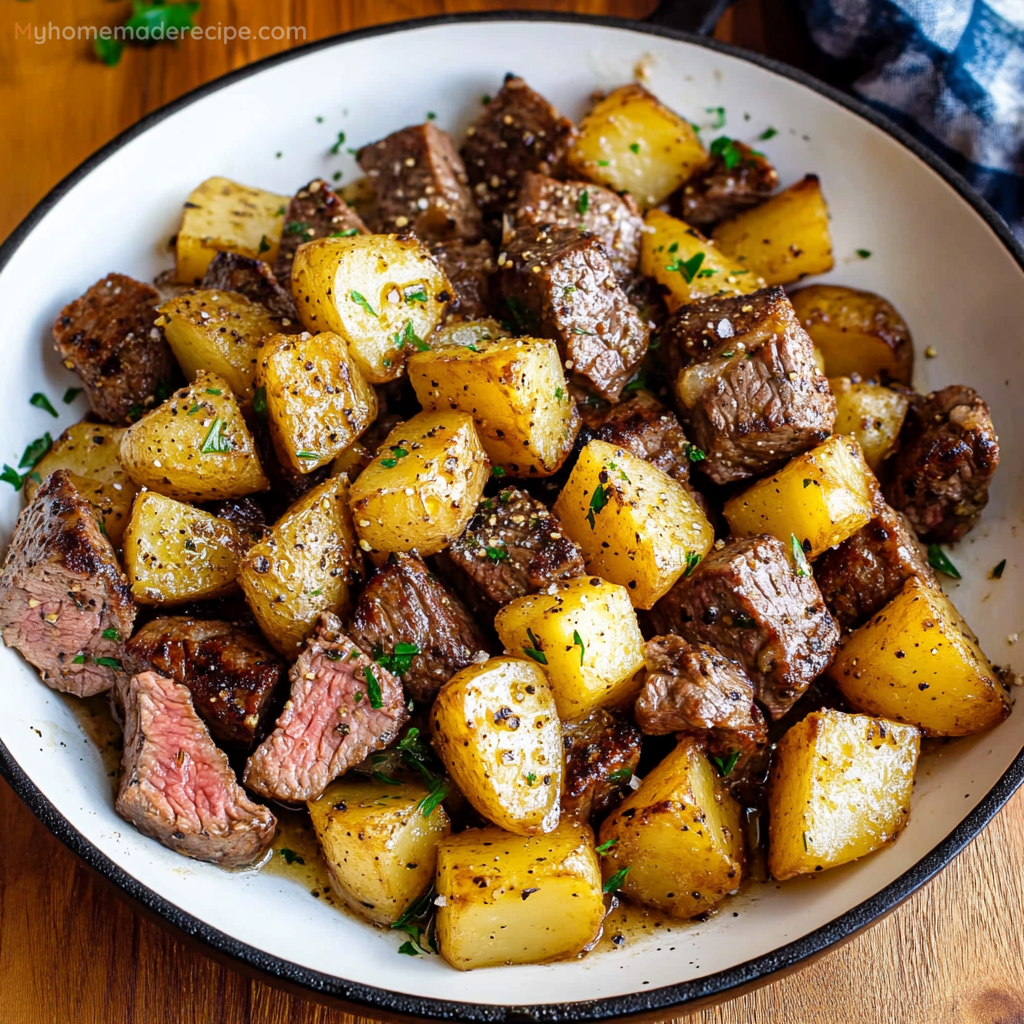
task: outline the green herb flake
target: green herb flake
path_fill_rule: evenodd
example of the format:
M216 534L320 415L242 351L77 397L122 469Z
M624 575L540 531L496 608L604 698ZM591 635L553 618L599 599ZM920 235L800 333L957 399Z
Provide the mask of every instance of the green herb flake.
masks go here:
M990 578L995 579L1001 579L1003 575L1007 563L1007 559L1003 559L990 571Z
M665 266L665 270L669 272L680 272L687 284L692 283L699 271L704 260L705 256L704 252L698 252L688 260L684 261L678 259Z
M742 161L742 153L733 139L721 135L710 144L709 151L712 156L720 157L727 171L735 168Z
M605 167L610 166L610 160L598 160L597 165L601 167Z
M388 671L396 675L403 675L410 670L413 657L420 653L420 648L416 643L397 642L391 654L384 654L382 650L374 650L374 660Z
M554 396L555 396L557 402L561 402L565 396L565 392L563 388L559 386L555 390Z
M481 105L488 105L492 102L492 98L490 94L485 93L481 97Z
M532 647L524 647L523 650L526 655L543 666L548 664L546 656L534 635L532 629L528 627L527 635Z
M293 221L285 223L283 230L285 234L301 234L305 233L309 230L310 226L306 221Z
M430 785L430 791L427 796L422 799L418 805L422 817L428 818L451 792L451 785L448 780L441 778L435 778Z
M691 464L706 460L706 453L698 447L688 442L684 446L685 453Z
M419 303L427 303L428 297L425 286L421 283L404 289L403 294L406 304L410 306Z
M613 893L620 890L631 868L632 867L628 866L616 872L604 882L603 889L603 893Z
M72 404L78 396L83 392L84 388L78 387L69 387L65 392L63 398L63 404Z
M294 851L288 848L282 848L277 851L285 860L288 865L297 864L305 866L304 858Z
M334 144L330 147L329 152L333 155L337 155L347 139L344 131L338 133L337 138Z
M412 941L405 941L398 949L398 953L407 955L416 956L421 955L421 950L414 945Z
M202 442L200 450L202 454L226 453L232 450L233 446L230 438L224 435L223 431L225 424L221 418L215 418Z
M627 768L622 768L609 773L606 780L616 784L627 783L632 779L633 773L631 769Z
M813 480L809 478L804 478L802 482L803 484L803 488L805 489L813 484Z
M854 251L858 257L862 259L866 259L872 257L872 253L870 250L859 248Z
M811 571L804 548L795 534L791 534L791 551L793 559L795 571L798 577L811 577Z
M492 562L496 563L509 560L510 556L508 550L502 547L494 547L486 546L485 551L486 555Z
M339 237L343 238L352 237L359 234L359 229L354 227L345 230L331 233L328 237Z
M426 120L435 120L437 116L436 112L431 111L426 112Z
M29 404L35 407L47 412L55 418L59 418L59 414L45 394L38 392L32 395L29 400Z
M118 64L123 53L124 43L119 40L98 37L93 40L94 52L101 61L109 67L113 67Z
M16 491L21 489L26 478L11 466L4 464L2 472L0 472L0 481L11 485Z
M296 453L297 458L310 461L316 461L321 458L320 454L309 451L301 451Z
M595 489L589 504L589 510L586 518L592 531L596 528L595 515L601 512L608 502L608 495L612 488L610 484L606 487L599 483Z
M110 657L93 657L93 663L100 666L120 670L123 668L121 660Z
M103 639L118 642L122 639L117 629L110 627L103 630L102 635Z
M702 558L701 553L694 551L687 551L685 555L685 559L684 578L689 577L701 562Z
M596 332L584 330L583 328L573 327L571 332L575 335L584 336L596 336Z
M72 660L72 664L85 664L87 661L87 657L83 654L77 654Z
M619 842L619 837L614 837L594 848L596 853L602 856L606 854Z
M335 171L332 175L332 179L335 183L342 179L343 175L342 171L338 170L340 171Z
M34 440L27 445L18 464L18 469L32 469L50 449L53 443L50 433L46 432L43 436Z
M491 475L496 478L502 478L506 476L506 472L505 469L499 466L494 466L491 471Z
M927 554L929 565L937 571L951 578L958 580L962 578L961 574L940 546L934 543L929 545Z
M253 411L258 418L265 423L267 422L268 414L267 392L265 386L261 385L255 389L253 401Z
M583 189L579 196L577 203L577 212L582 216L588 212L590 203L589 192L587 189Z
M774 137L778 134L778 130L773 127L768 127L758 136L759 140L766 141Z
M260 255L271 250L271 246L267 240L266 235L262 234L258 248L258 255Z
M381 687L372 666L368 665L364 667L363 673L367 684L367 691L369 698L371 708L378 709L383 707L383 699Z
M364 296L358 292L354 290L350 292L350 299L365 310L370 315L376 317L378 316Z
M392 786L400 786L402 785L401 781L394 778L381 771L373 771L370 776L375 780L384 784Z
M718 757L713 755L709 755L709 759L715 766L718 772L719 777L724 778L728 777L734 769L740 757L740 750L730 752L726 757Z
M221 389L213 388L206 388L204 393L210 395L221 396L223 393Z
M640 151L640 145L637 141L629 145L629 149L636 155L638 155Z
M531 787L535 784L537 778L535 774L531 772L525 776L526 780Z
M397 332L393 337L395 344L398 349L404 349L407 344L418 352L430 351L430 345L416 334L411 320L407 320L402 331Z
M586 650L585 644L578 631L574 630L573 637L573 644L580 647L580 666L582 667Z

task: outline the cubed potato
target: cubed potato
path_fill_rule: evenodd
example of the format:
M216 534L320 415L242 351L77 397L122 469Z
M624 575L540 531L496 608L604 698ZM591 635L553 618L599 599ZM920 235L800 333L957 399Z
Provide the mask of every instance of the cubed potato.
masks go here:
M779 880L834 867L859 858L895 840L907 822L920 743L918 728L864 715L847 714L828 708L813 712L790 728L776 745L769 785L769 841L768 864L771 875Z
M182 284L198 284L217 251L227 251L273 263L276 259L289 197L242 185L222 177L213 177L203 182L189 195L176 240L176 278Z
M497 320L486 318L478 320L463 320L451 319L435 331L427 340L431 348L442 348L454 345L468 346L495 339L509 337L509 333Z
M847 377L829 379L829 383L836 401L837 413L834 429L836 433L853 436L859 443L866 463L876 474L885 459L893 452L911 400L906 394L872 382L853 382Z
M280 330L280 321L269 314L265 308L237 293L221 290L197 290L174 297L158 307L167 341L187 378L193 381L198 371L207 370L222 377L244 406L252 402L257 359L257 346L260 341Z
M469 829L440 843L436 888L443 901L437 913L436 931L440 952L451 965L460 970L515 964L539 963L578 956L598 938L605 912L600 868L590 827L568 819L547 835L528 837L513 835L498 828Z
M269 482L263 471L254 442L230 387L224 379L202 370L190 386L180 390L125 431L120 444L120 461L136 485L182 500L212 500L239 497L268 488Z
M684 736L670 754L645 776L641 784L601 826L599 836L600 844L614 843L601 861L606 883L615 877L619 887L630 899L680 918L689 918L713 909L727 895L740 887L744 866L739 804L718 780L718 776L696 739Z
M619 192L628 190L642 208L656 206L678 188L695 170L706 162L707 154L691 124L661 103L654 95L637 83L617 88L598 101L580 123L578 136L568 156L569 166L583 176Z
M503 829L523 835L552 831L558 825L563 766L562 730L549 682L538 664L524 659L501 657L462 669L440 689L430 712L430 723L435 749L458 788L480 814Z
M716 227L711 236L724 253L763 278L768 285L793 283L807 276L829 272L834 264L828 220L828 210L817 176L809 175L796 184Z
M857 630L846 636L828 673L854 710L914 725L930 736L955 736L972 734L992 728L1010 714L1010 705L1004 687L964 621L945 594L915 577L908 580L899 594L888 605Z
M307 805L325 859L335 893L357 914L379 925L392 925L409 905L434 882L439 844L450 834L450 821L442 805L426 801L430 794L422 781L398 779L398 783L349 774L331 784L320 797Z
M316 239L299 247L292 269L292 285L303 326L313 334L330 330L346 340L357 366L369 382L378 384L401 377L408 354L429 346L425 340L439 324L454 294L451 284L423 244L411 235L359 235Z
M550 682L561 720L582 718L601 706L620 706L636 697L642 683L640 672L644 665L644 641L627 589L593 577L584 577L548 586L543 592L518 598L499 610L494 623L502 644L509 651L531 657L541 665Z
M823 355L826 367L824 371L830 377L859 375L864 380L875 378L909 384L912 380L914 352L909 328L895 307L879 295L851 288L831 285L812 285L794 292L791 297L797 316Z
M581 546L589 573L626 587L635 608L650 609L684 573L692 570L706 554L714 540L714 530L688 490L649 463L607 443L595 440L585 446L553 507L567 535Z
M184 503L151 491L137 495L124 537L124 569L137 602L154 605L223 596L234 591L245 544L235 527L228 521Z
M734 536L747 536L768 533L788 544L795 537L808 558L814 558L830 547L836 546L868 523L878 494L877 483L861 452L860 446L854 437L833 434L819 446L793 459L778 472L762 479L725 502L724 513Z
M644 219L646 228L641 240L641 272L654 279L667 289L666 302L670 310L720 294L734 295L750 293L764 287L764 281L755 273L723 254L714 243L686 223L656 208L648 211Z
M343 475L330 478L298 499L274 525L265 539L251 546L242 562L239 581L249 605L264 634L279 651L290 656L312 632L322 613L327 610L343 616L348 612L353 589L362 581L363 566L349 509L349 482Z
M422 557L441 551L462 533L474 513L489 475L489 463L469 414L456 411L426 411L395 427L381 446L377 454L353 484L351 494L352 511L362 550L376 556L399 551L415 551Z
M556 343L543 338L481 340L471 345L451 345L413 354L408 361L409 378L424 409L452 409L471 414L481 443L492 463L514 477L544 477L557 471L571 452L581 421L569 391Z
M376 418L378 410L376 394L360 372L344 340L336 334L325 332L314 336L273 335L260 345L256 383L265 397L272 442L282 463L299 473L308 473L331 461L360 436Z

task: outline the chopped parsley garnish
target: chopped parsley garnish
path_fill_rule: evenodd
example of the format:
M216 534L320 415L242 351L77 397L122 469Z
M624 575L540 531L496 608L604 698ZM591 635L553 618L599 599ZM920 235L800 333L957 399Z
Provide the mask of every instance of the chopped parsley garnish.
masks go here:
M715 275L720 271L708 268L704 269L700 270L697 276L700 278L709 278Z
M413 657L420 653L420 647L414 643L397 642L391 654L385 654L379 648L374 651L374 660L384 668L396 675L403 675L409 671Z
M726 113L724 107L711 107L709 108L704 108L706 113L714 115L714 121L709 127L713 130L721 129L726 124Z
M335 143L330 147L329 152L333 155L337 155L347 138L344 131L338 133Z
M587 189L583 189L579 196L577 203L577 211L581 216L587 214L589 207L589 193Z
M306 221L292 221L285 224L283 229L285 234L301 234L307 232L311 226Z
M509 560L510 556L508 551L503 547L496 547L486 546L485 549L486 556L494 563L498 563L502 561Z
M312 461L320 460L321 456L317 453L309 451L301 451L296 453L296 457L300 459Z
M35 407L47 412L55 418L59 418L59 414L45 394L37 392L30 397L29 403Z
M400 780L395 779L381 771L373 771L370 776L375 780L384 784L394 786L401 786L402 784Z
M536 774L531 772L526 775L525 777L529 785L533 786L536 781Z
M445 799L450 791L450 783L442 776L436 775L428 763L434 763L433 751L429 744L420 737L419 728L411 727L397 746L404 764L418 772L429 787L429 794L421 800L418 806L423 817L429 817L440 803ZM406 645L398 644L396 648L396 654L399 647L415 647L411 644Z
M506 472L505 469L499 466L494 466L491 471L491 475L496 478L502 478L506 476Z
M597 165L602 167L606 167L610 165L610 161L606 160L598 160Z
M266 387L262 385L255 389L253 401L253 410L256 416L265 423L268 415L267 393Z
M221 396L223 392L221 389L213 388L206 388L205 393L210 395Z
M286 205L280 205L275 212L275 216L284 216L286 213Z
M186 416L190 416L200 411L203 407L198 403L194 403L186 412Z
M202 454L223 453L231 451L233 446L230 439L222 433L225 423L221 418L215 418L208 431L201 445L200 450Z
M702 461L706 459L706 453L698 447L688 442L684 446L685 454L690 462L694 463Z
M606 854L619 842L619 838L615 837L601 844L595 848L595 852L602 856Z
M937 571L956 580L962 579L961 574L940 546L934 543L929 545L928 550L928 562L931 567Z
M713 755L709 755L709 759L715 766L718 772L719 777L724 778L728 777L734 769L740 757L740 750L730 752L726 757L717 757Z
M376 317L378 316L364 296L358 292L353 290L350 293L351 300L364 309L369 315Z
M393 336L393 339L397 348L404 349L406 344L421 352L430 351L430 345L416 334L411 320L405 322L404 328Z
M383 706L383 699L380 684L372 667L368 665L364 667L363 673L367 684L367 691L369 698L371 708L378 709Z
M701 267L705 256L704 252L698 252L688 260L683 261L678 259L669 264L665 265L665 270L671 272L680 272L687 284L692 283Z
M69 387L65 392L63 399L63 404L70 404L82 393L84 389L80 387Z
M449 794L451 786L447 779L437 777L430 785L430 793L420 801L418 806L422 816L428 818Z
M572 327L572 333L576 335L587 336L596 336L596 332L590 331L585 330L577 327Z
M990 578L997 579L1001 579L1003 575L1007 562L1008 561L1004 558L990 571Z
M85 664L87 660L86 656L83 654L77 654L72 660L72 664Z
M119 659L108 657L93 657L93 663L100 666L119 670L123 668L122 663Z
M481 105L488 105L492 102L492 98L490 94L485 93L481 97Z
M127 41L140 45L149 45L153 42L178 38L186 31L194 27L193 18L200 8L199 1L166 3L162 2L147 3L143 0L135 0L132 6L132 15L124 22L125 34L125 39L97 37L93 39L93 49L98 58L109 67L117 66Z
M811 486L814 481L809 478L803 478L803 488L805 489L809 486Z
M799 577L810 577L811 571L804 548L798 539L795 534L791 534L791 549L796 575Z
M742 154L733 139L721 135L710 144L709 151L711 155L721 157L726 170L733 170L742 161Z
M620 890L631 868L628 866L614 873L603 885L603 893L613 893Z
M547 659L539 643L533 633L531 628L527 628L527 635L532 647L524 647L523 650L526 655L540 664L544 665L548 664Z
M679 245L678 241L673 241L668 247L667 251L671 254L674 254L678 251Z
M596 528L595 518L595 514L599 514L608 503L608 495L611 489L610 483L606 488L599 483L595 489L589 504L589 510L586 518L592 531Z
M648 380L646 374L640 373L635 379L631 381L625 386L624 391L628 392L632 391L636 391L647 388L648 384Z
M317 588L306 592L306 596L314 597L322 595L322 588Z
M2 472L0 472L0 482L9 483L16 491L21 489L26 478L11 466L4 464Z
M359 229L354 227L345 230L331 233L328 237L351 237L359 234Z
M607 781L617 784L626 782L627 783L632 779L633 773L631 769L627 768L621 768L610 773L607 777Z
M261 237L258 249L258 255L261 255L271 249L271 245L268 242L264 233Z
M121 638L117 629L111 627L103 630L102 635L103 639L119 642Z
M778 134L778 130L773 127L768 127L757 137L762 141L766 141L774 137Z
M557 402L561 402L565 396L565 390L560 386L555 389L554 394Z
M701 553L694 551L687 551L685 555L685 561L684 578L689 577L700 563L702 559Z
M425 287L422 283L405 289L403 293L404 299L407 305L412 305L418 303L427 303L428 297Z
M43 436L29 443L25 449L18 465L18 469L32 469L52 447L52 437L48 431Z
M640 151L640 144L636 142L629 144L629 148L634 154L638 155Z
M391 469L395 467L400 459L408 456L408 450L400 446L391 446L390 449L394 456L381 459L381 465L385 468Z
M437 951L437 945L433 933L433 912L435 889L431 885L422 895L408 905L396 921L391 925L392 929L406 933L411 937L398 948L399 953L412 956L427 955Z
M579 633L580 632L574 630L573 637L573 646L580 646L580 666L582 667L586 649L584 642Z
M305 865L304 858L294 851L288 848L282 848L277 851L285 860L288 865L296 864Z
M871 257L872 253L871 251L863 248L859 248L854 251L858 257L862 259L866 259Z
M429 110L426 114L426 120L435 120L437 116L435 112Z

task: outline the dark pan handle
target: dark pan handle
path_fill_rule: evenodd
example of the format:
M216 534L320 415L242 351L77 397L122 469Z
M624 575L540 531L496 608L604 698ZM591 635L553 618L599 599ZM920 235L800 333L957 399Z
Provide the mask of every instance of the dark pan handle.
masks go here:
M708 36L712 34L719 20L735 0L660 0L656 9L645 20L651 24L677 29L695 34Z

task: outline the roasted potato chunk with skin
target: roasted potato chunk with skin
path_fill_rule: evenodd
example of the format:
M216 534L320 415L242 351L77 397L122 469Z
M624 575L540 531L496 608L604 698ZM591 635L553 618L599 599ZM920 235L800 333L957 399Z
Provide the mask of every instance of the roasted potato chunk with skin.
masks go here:
M357 235L349 237L318 238L299 247L292 268L292 286L303 325L310 333L333 332L344 338L360 371L369 382L378 385L402 376L407 354L427 344L424 340L438 326L453 295L452 285L423 244L414 237L403 235Z
M816 175L807 175L804 179L753 208L719 225L712 233L712 238L724 253L765 280L768 285L793 283L807 276L825 273L833 268L834 262L828 220L828 209Z
M458 788L480 814L503 829L523 836L552 831L558 824L564 758L561 726L552 690L540 666L526 659L502 657L462 669L439 690L429 716L435 749Z
M422 557L441 551L460 535L474 513L488 477L489 465L469 413L427 410L394 428L370 463L361 473L351 489L351 506L361 549L376 557L395 551L415 551Z
M884 460L894 451L910 402L906 394L872 382L851 381L848 377L830 379L829 384L836 401L837 413L834 432L854 436L860 445L865 461L874 472L878 473Z
M556 343L543 338L480 340L471 346L454 345L411 355L408 364L409 378L424 409L452 409L471 414L480 440L492 463L516 478L549 476L559 469L572 449L581 421L568 389Z
M421 780L400 779L389 781L348 775L332 783L318 799L308 802L308 810L326 861L333 889L352 911L378 925L392 925L409 905L429 887L435 877L438 846L450 833L450 821L442 805L427 806L428 790Z
M650 464L607 443L594 440L585 446L553 507L566 532L583 550L589 573L626 587L635 608L650 609L685 572L693 570L713 544L714 530L691 494L680 484Z
M908 326L893 305L877 294L847 287L830 285L813 285L795 291L790 298L799 319L823 356L829 377L848 377L857 374L864 380L877 378L911 384L914 358L913 344Z
M178 391L169 399L126 430L121 440L120 461L135 484L181 500L213 500L242 496L268 488L269 482L263 471L253 440L232 391L224 379L214 374L201 371L191 386Z
M500 609L494 625L506 650L537 659L549 679L560 718L567 720L583 717L599 707L617 706L630 702L639 691L642 682L639 673L644 664L644 642L627 589L593 577L584 577L548 586L543 592L522 597Z
M790 728L777 744L768 790L769 826L768 870L775 879L782 880L848 863L895 840L907 822L920 742L919 729L883 719L825 709L813 712Z
M301 497L273 526L264 540L250 547L242 563L239 580L248 603L265 636L283 654L292 655L313 630L322 613L327 611L342 615L349 609L352 588L362 579L363 567L349 508L349 483L344 475L330 478Z
M589 826L567 820L547 835L523 838L495 828L470 829L442 841L438 855L437 890L443 901L436 918L436 933L441 953L454 968L463 970L504 965L541 963L578 956L599 937L605 910L600 868Z
M244 542L232 524L209 513L154 492L145 492L138 495L134 503L130 522L124 534L124 567L136 602L153 605L224 596L235 589Z
M1010 714L1010 704L1001 682L957 610L943 592L913 576L887 606L844 640L828 673L851 706L858 711L918 726L927 736L961 736L989 730Z
M643 209L659 204L684 183L689 176L707 160L707 154L691 124L661 103L656 97L641 85L631 84L616 89L598 101L580 123L578 135L568 157L569 167L617 192L628 191Z
M696 739L684 736L673 751L645 776L641 784L601 826L599 836L600 845L615 841L601 862L606 884L626 868L625 878L619 877L619 888L631 899L679 918L689 918L711 910L741 884L744 863L739 804L718 782L715 771Z
M296 337L279 334L265 340L259 349L257 386L264 389L269 428L276 452L283 463L298 473L308 473L331 461L360 436L376 418L378 410L376 394L357 367L344 340L336 334L325 332L314 336L306 334Z

